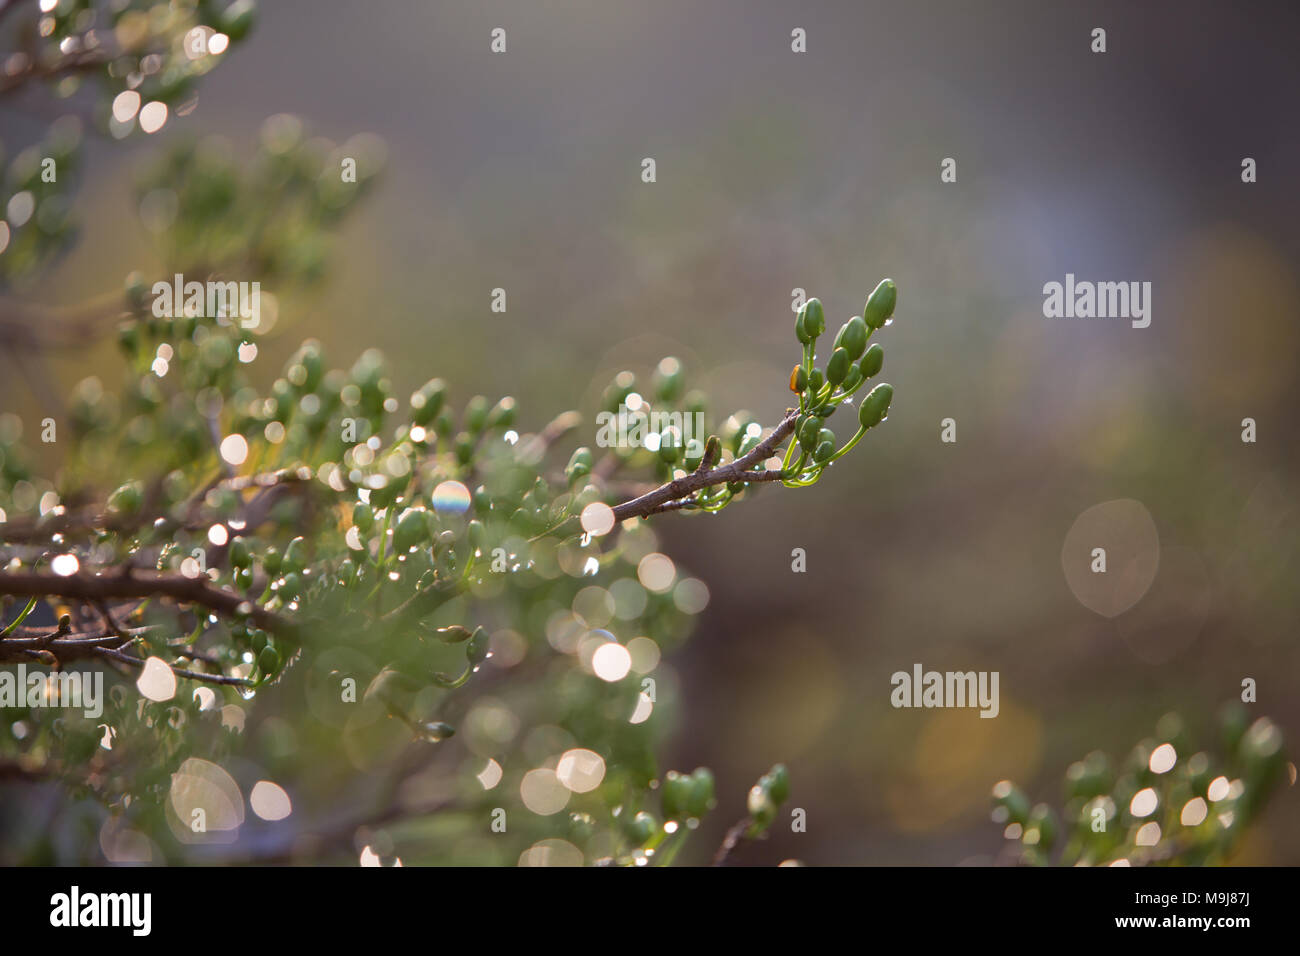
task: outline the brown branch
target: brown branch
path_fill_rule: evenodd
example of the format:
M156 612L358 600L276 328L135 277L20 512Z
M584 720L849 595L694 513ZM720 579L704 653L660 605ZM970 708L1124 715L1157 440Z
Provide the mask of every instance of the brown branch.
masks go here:
M249 618L261 629L300 640L302 633L297 624L278 614L263 608L243 595L214 587L202 577L190 578L182 575L153 572L117 573L98 575L87 573L61 576L46 572L0 572L0 594L44 598L54 595L91 602L119 599L166 597L178 602L196 604L228 617L237 617L245 606L249 609Z
M256 488L261 490L245 505L240 516L250 531L265 521L282 488L307 485L309 478L290 468L274 472L225 478L220 474L192 496L183 508L184 518L178 521L159 511L156 504L157 487L147 488L145 506L134 515L121 515L92 508L46 515L38 519L0 521L0 543L15 544L47 543L52 534L82 535L101 530L128 535L147 527L161 533L180 528L192 531L202 530L218 518L205 513L205 498L208 492L217 487L240 491Z
M726 464L706 471L698 470L669 482L642 496L620 504L613 508L615 519L621 521L634 517L644 517L670 509L666 506L705 488L737 481L748 483L781 480L787 476L780 470L752 471L755 466L771 457L783 440L793 432L800 414L797 409L789 409L785 416L771 434L744 456Z
M128 642L155 628L147 627L123 629L114 624L105 634L73 633L56 630L42 636L37 628L20 628L12 635L0 640L0 663L35 661L53 667L79 660L102 660L142 668L146 661L122 651ZM251 686L254 682L248 679L188 670L169 663L176 676L213 684ZM213 663L212 659L182 650L176 655Z
M97 340L109 320L128 314L126 304L121 293L111 293L72 307L52 307L11 298L0 298L0 342L12 351L25 351L59 349L83 349Z
M10 95L30 81L37 80L53 80L66 76L98 72L110 62L110 56L103 51L97 49L83 51L69 55L50 65L42 65L35 56L27 68L0 80L0 96Z
M208 683L223 685L254 686L254 681L244 678L210 674L183 669L170 664L168 665L176 676ZM143 667L146 661L109 648L100 648L96 655L136 667Z
M735 824L728 830L712 861L711 866L720 867L726 865L728 858L746 835L753 822L752 817L746 817Z
M517 452L517 456L521 462L532 464L540 461L555 442L580 424L582 418L578 412L571 410L559 414L538 433L524 441Z

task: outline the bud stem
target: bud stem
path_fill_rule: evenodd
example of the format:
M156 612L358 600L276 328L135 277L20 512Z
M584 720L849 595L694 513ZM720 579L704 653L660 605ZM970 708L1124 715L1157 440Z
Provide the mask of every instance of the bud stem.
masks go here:
M829 458L825 464L830 464L849 452L861 439L868 430L860 426L854 436L839 450Z

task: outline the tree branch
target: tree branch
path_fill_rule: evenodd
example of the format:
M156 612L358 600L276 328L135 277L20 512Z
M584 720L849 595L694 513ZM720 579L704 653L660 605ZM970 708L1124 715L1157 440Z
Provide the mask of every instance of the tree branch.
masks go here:
M264 522L281 489L309 487L310 476L288 468L269 473L229 477L219 475L195 494L183 508L184 516L177 521L157 507L157 486L147 488L144 506L135 515L119 515L93 508L48 514L36 520L12 519L0 522L0 542L11 544L47 543L52 534L81 535L100 530L129 535L147 526L161 532L175 529L200 530L219 519L227 523L235 516L209 516L205 514L205 497L208 492L219 487L238 492L257 488L259 493L246 503L238 516L250 531Z
M199 605L228 617L237 617L244 605L249 609L248 617L260 628L276 634L300 640L303 632L296 623L257 604L243 595L214 587L202 577L190 578L182 575L151 572L117 573L98 575L83 573L61 576L46 572L0 572L0 594L44 598L54 595L91 602L119 599L165 597L180 602Z
M771 434L745 455L727 464L705 471L697 471L671 481L648 493L613 507L615 519L621 521L634 517L644 517L667 510L677 510L685 506L676 502L702 489L736 481L757 482L780 480L787 476L780 470L752 471L755 466L773 456L776 449L793 431L801 413L796 409L788 409L786 415Z
M106 633L98 634L92 632L72 633L56 630L44 633L42 628L20 627L11 635L0 639L0 663L34 661L54 668L75 660L104 660L141 668L146 661L123 651L124 646L155 627L122 628L113 622ZM177 676L208 683L224 685L253 685L249 679L189 670L168 664ZM211 663L210 659L181 649L177 656L201 659ZM94 602L103 607L106 618L111 621L103 602Z

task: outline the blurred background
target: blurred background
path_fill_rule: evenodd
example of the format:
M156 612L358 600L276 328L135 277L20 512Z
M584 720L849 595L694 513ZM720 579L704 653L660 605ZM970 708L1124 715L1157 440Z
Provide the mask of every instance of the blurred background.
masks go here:
M32 296L59 305L119 288L123 274L161 261L133 208L132 169L165 138L183 131L223 136L238 156L271 113L290 112L335 141L369 131L388 143L385 180L340 236L322 292L282 310L261 371L269 378L303 337L319 337L336 364L374 345L388 354L400 394L440 374L459 405L473 393L517 395L524 429L572 406L593 418L600 389L623 367L644 374L671 353L722 408L748 408L773 425L788 401L784 382L798 356L790 304L796 286L824 300L832 330L856 311L882 276L900 286L897 320L884 332L885 378L898 389L888 423L810 491L769 490L713 519L666 516L655 524L668 552L711 590L692 641L669 661L685 693L664 767L714 767L721 804L683 860L701 862L743 810L743 792L772 762L785 761L809 828L745 850L740 862L956 864L993 861L1004 839L988 818L988 788L1005 776L1057 806L1065 766L1097 747L1120 757L1171 708L1203 734L1246 677L1258 680L1258 712L1300 740L1298 433L1300 134L1294 121L1300 9L1216 4L816 3L655 1L616 4L274 0L230 65L204 80L197 108L156 135L117 144L92 139L79 209L83 241ZM999 671L1002 712L892 709L890 675L920 662L926 669ZM1151 327L1104 319L1044 319L1042 286L1072 273L1082 280L1152 282ZM1236 862L1300 863L1296 789L1284 788ZM114 349L109 341L52 361L63 392ZM40 135L42 120L6 111L4 139L16 146ZM1101 585L1085 570L1090 548L1106 546L1112 574ZM20 412L32 399L19 380L0 381L4 407ZM488 51L494 27L507 30L507 54ZM1107 29L1107 53L1090 52L1092 28ZM1257 160L1258 183L1241 182L1242 158ZM808 53L791 53L792 29L806 29ZM791 572L791 549L805 548L808 573ZM507 313L489 310L495 287L508 292ZM956 159L957 182L940 182L943 159ZM643 158L656 159L657 182L641 182ZM942 419L955 419L957 442L940 441ZM1257 421L1258 441L1240 440L1245 417Z

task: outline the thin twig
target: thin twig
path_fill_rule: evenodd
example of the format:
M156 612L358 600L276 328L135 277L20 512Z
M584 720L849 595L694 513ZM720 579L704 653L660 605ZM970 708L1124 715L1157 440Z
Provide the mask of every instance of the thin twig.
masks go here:
M706 488L737 481L746 483L780 480L786 475L779 469L752 471L755 466L773 456L775 450L794 429L800 414L797 409L790 409L772 433L744 456L726 464L703 472L697 471L673 480L646 494L613 507L615 520L620 521L633 517L645 517L663 510L663 506Z
M753 823L752 818L746 817L735 824L728 830L721 845L716 852L711 864L712 866L719 867L726 865L728 858L742 840Z
M93 509L46 515L38 519L12 519L0 522L0 542L11 544L46 543L54 533L67 536L82 535L101 530L128 535L148 526L158 533L178 528L201 531L218 518L206 512L205 497L213 488L220 488L238 492L254 488L261 489L244 507L241 517L248 529L256 527L264 521L279 488L308 486L310 478L292 469L282 469L275 472L244 476L224 477L220 474L192 496L182 509L184 519L177 521L159 511L156 500L158 496L154 488L147 489L144 506L135 515L124 515Z
M540 461L554 443L581 423L581 416L577 411L569 410L556 416L538 434L527 439L520 447L517 454L519 461L530 464Z
M175 676L208 683L224 685L253 686L254 681L244 678L209 674L187 670L168 664ZM100 648L97 652L98 656L107 658L136 667L143 667L146 662L137 658L109 648Z

